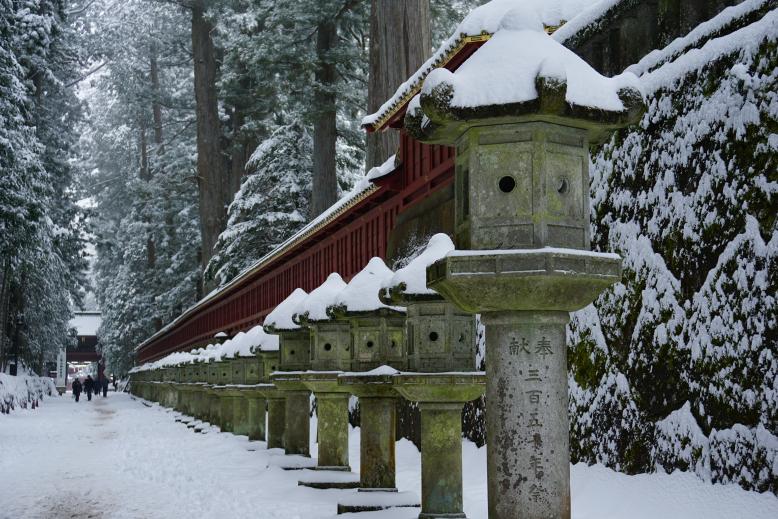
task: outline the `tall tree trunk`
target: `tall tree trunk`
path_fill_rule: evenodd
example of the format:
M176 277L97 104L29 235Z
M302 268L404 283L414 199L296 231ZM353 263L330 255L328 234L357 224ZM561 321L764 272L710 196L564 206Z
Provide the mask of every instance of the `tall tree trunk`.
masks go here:
M139 176L140 179L147 182L151 179L151 175L148 157L148 146L146 132L146 124L141 116L139 119L139 143L140 153Z
M368 111L373 113L394 94L397 88L413 74L429 57L431 50L431 37L429 0L371 0L370 43L370 61L368 91ZM366 164L367 169L379 165L398 150L399 142L399 132L390 130L385 132L368 134Z
M154 129L154 141L156 145L156 155L159 156L163 151L163 139L161 99L161 92L159 76L159 70L156 51L152 49L150 61L150 76L152 92L152 106Z
M316 81L314 101L315 105L313 174L311 208L311 218L316 217L337 201L336 148L337 131L336 126L336 99L334 88L336 69L331 57L331 53L337 42L337 28L334 20L326 20L319 24L317 31L316 49L318 64L315 76Z
M194 85L196 104L197 134L197 169L199 196L200 225L202 244L201 266L204 270L213 253L213 249L220 233L224 230L226 223L226 211L228 174L221 144L221 128L219 118L216 86L217 66L213 41L211 37L213 26L204 16L205 5L201 0L192 5L192 46L194 62Z

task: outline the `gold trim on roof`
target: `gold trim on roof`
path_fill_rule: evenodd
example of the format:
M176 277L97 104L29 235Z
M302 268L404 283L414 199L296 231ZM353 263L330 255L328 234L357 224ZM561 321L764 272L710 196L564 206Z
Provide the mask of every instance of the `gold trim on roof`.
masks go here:
M457 42L447 53L431 64L425 74L419 77L415 85L397 101L375 122L371 125L374 130L380 128L388 121L420 91L423 81L426 77L433 69L443 67L468 44L488 41L492 35L488 33L484 33L478 35L461 37Z

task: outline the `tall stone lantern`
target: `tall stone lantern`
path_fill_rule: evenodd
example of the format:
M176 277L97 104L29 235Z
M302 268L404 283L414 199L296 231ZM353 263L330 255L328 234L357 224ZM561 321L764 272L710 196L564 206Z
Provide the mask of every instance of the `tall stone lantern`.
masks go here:
M602 77L582 60L544 33L541 21L527 8L518 8L505 14L497 32L453 73L443 69L433 70L425 80L420 96L411 101L404 124L410 133L422 141L455 145L457 150L455 177L456 242L459 249L427 268L427 285L467 312L480 314L486 329L486 398L488 506L490 519L570 518L569 443L566 344L565 340L569 314L588 305L606 288L621 279L621 260L617 255L590 252L588 147L615 129L637 121L646 107L634 76Z
M407 333L411 372L395 374L391 379L395 390L406 399L418 403L421 417L421 518L464 518L462 475L462 412L464 404L481 396L485 389L485 373L476 371L476 345L474 316L463 311L426 286L426 267L453 250L455 246L447 235L439 234L432 237L424 250L403 268L398 270L384 286L381 297L385 303L402 304L408 309Z
M336 297L336 303L328 309L329 314L338 319L350 322L352 345L354 352L353 372L340 375L337 382L359 398L360 414L360 486L358 491L364 493L356 498L341 501L338 505L338 513L382 509L386 503L397 498L408 500L408 495L377 495L376 490L396 494L395 445L396 400L399 396L393 388L391 377L399 369L407 369L407 354L405 336L405 308L386 304L379 299L379 293L384 283L394 274L380 258L375 257L360 271ZM417 504L418 500L414 495L410 504Z
M266 318L263 326L266 333L279 335L280 352L279 371L271 375L271 380L285 400L285 417L284 448L286 453L310 456L310 391L301 381L300 372L310 369L310 331L294 322L292 318L307 293L303 290L298 288L276 307Z
M334 320L327 312L327 308L335 303L337 295L347 286L339 274L333 273L304 299L293 318L299 324L310 329L311 339L311 361L310 370L301 374L303 384L313 392L317 400L317 436L319 445L317 467L321 470L349 471L348 446L348 404L350 395L348 389L338 385L338 374L350 370L352 353L349 321ZM342 478L334 478L329 487L343 487ZM317 477L316 482L318 487L323 487L321 478Z

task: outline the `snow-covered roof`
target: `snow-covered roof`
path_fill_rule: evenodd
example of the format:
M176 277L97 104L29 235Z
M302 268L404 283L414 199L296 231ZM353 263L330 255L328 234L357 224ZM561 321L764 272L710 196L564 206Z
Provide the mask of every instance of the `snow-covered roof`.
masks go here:
M445 66L447 62L469 42L483 41L499 29L503 19L507 13L517 8L533 12L548 30L552 30L566 21L575 19L577 15L587 13L587 20L605 11L600 5L624 0L493 0L472 10L457 27L453 33L412 76L398 87L394 95L389 99L374 113L363 118L362 123L364 127L379 128L399 109L416 95L428 74L438 68Z
M602 76L581 58L545 33L541 19L534 11L520 8L507 12L498 29L489 40L453 73L445 69L436 69L427 76L422 88L422 96L431 94L434 89L443 83L452 87L452 96L448 102L451 107L469 108L520 103L525 103L540 97L535 83L538 75L567 83L565 100L573 105L617 112L627 109L619 96L621 90L631 87L640 92L640 87L635 74L626 73L610 78Z
M78 336L96 336L102 321L101 312L97 311L85 311L83 312L74 312L74 317L69 322L69 328L76 328Z
M519 117L533 115L579 120L592 130L591 139L602 137L602 129L632 123L638 119L645 107L641 86L636 76L629 72L610 78L601 75L581 58L546 34L540 17L531 9L520 7L506 13L493 36L454 72L442 68L432 71L425 80L421 92L412 101L406 114L405 129L418 139L449 142L464 130L467 122L500 117ZM449 124L457 120L463 124Z
M136 351L152 342L156 338L170 331L186 317L192 314L212 300L221 294L238 285L251 275L312 235L379 189L374 181L390 174L396 170L396 156L392 155L382 164L373 168L347 193L320 215L251 266L242 272L227 284L212 291L156 333L137 346Z
M373 257L359 273L355 275L345 288L337 294L334 305L330 307L329 313L342 312L368 312L383 309L389 309L404 312L404 307L385 305L379 298L379 293L384 283L392 277L393 273L380 257Z
M318 321L331 320L327 313L327 308L335 303L338 295L347 285L338 273L332 273L328 277L320 286L310 292L302 302L293 318L298 324L301 320L312 321Z
M300 306L307 296L307 292L301 288L297 288L285 299L265 318L264 325L265 329L269 331L292 330L297 330L301 326L294 322L293 316L298 313Z
M424 249L404 267L397 270L392 277L385 281L383 288L388 289L397 289L408 295L431 295L438 294L433 290L426 287L426 268L436 261L443 258L451 251L455 250L455 245L448 235L440 233L432 236Z
M252 328L246 332L239 332L236 336L221 343L216 342L201 348L194 349L189 352L174 352L156 361L143 364L132 369L130 373L176 366L196 362L207 362L212 359L217 361L239 357L252 357L259 351L279 351L279 340L278 335L266 333L261 325Z

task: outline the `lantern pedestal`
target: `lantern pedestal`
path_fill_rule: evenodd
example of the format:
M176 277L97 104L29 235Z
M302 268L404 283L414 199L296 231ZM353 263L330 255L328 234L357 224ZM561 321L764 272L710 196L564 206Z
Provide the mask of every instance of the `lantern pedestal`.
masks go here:
M314 393L317 400L317 417L318 461L316 470L345 472L347 474L319 474L314 477L303 478L297 484L321 489L332 488L358 488L359 484L356 474L350 473L348 435L348 408L350 393L349 388L338 385L338 371L325 371L317 372L309 371L301 375L302 382Z
M456 252L430 266L427 272L428 285L467 312L480 313L485 326L488 376L486 381L487 475L489 519L514 519L518 513L525 519L570 518L569 443L566 344L566 326L569 320L569 312L578 310L591 303L601 291L621 279L621 261L618 256L571 249L546 249L533 250Z
M338 382L359 398L360 412L360 486L357 495L338 502L338 513L355 512L379 510L396 506L419 506L418 497L409 492L397 493L396 482L395 431L397 395L393 388L392 375L349 374L339 376ZM405 504L392 504L398 499Z
M481 372L455 374L399 374L392 377L395 390L406 399L419 403L421 414L421 448L422 490L420 519L465 518L462 499L462 410L465 403L480 397L485 392L486 376Z

